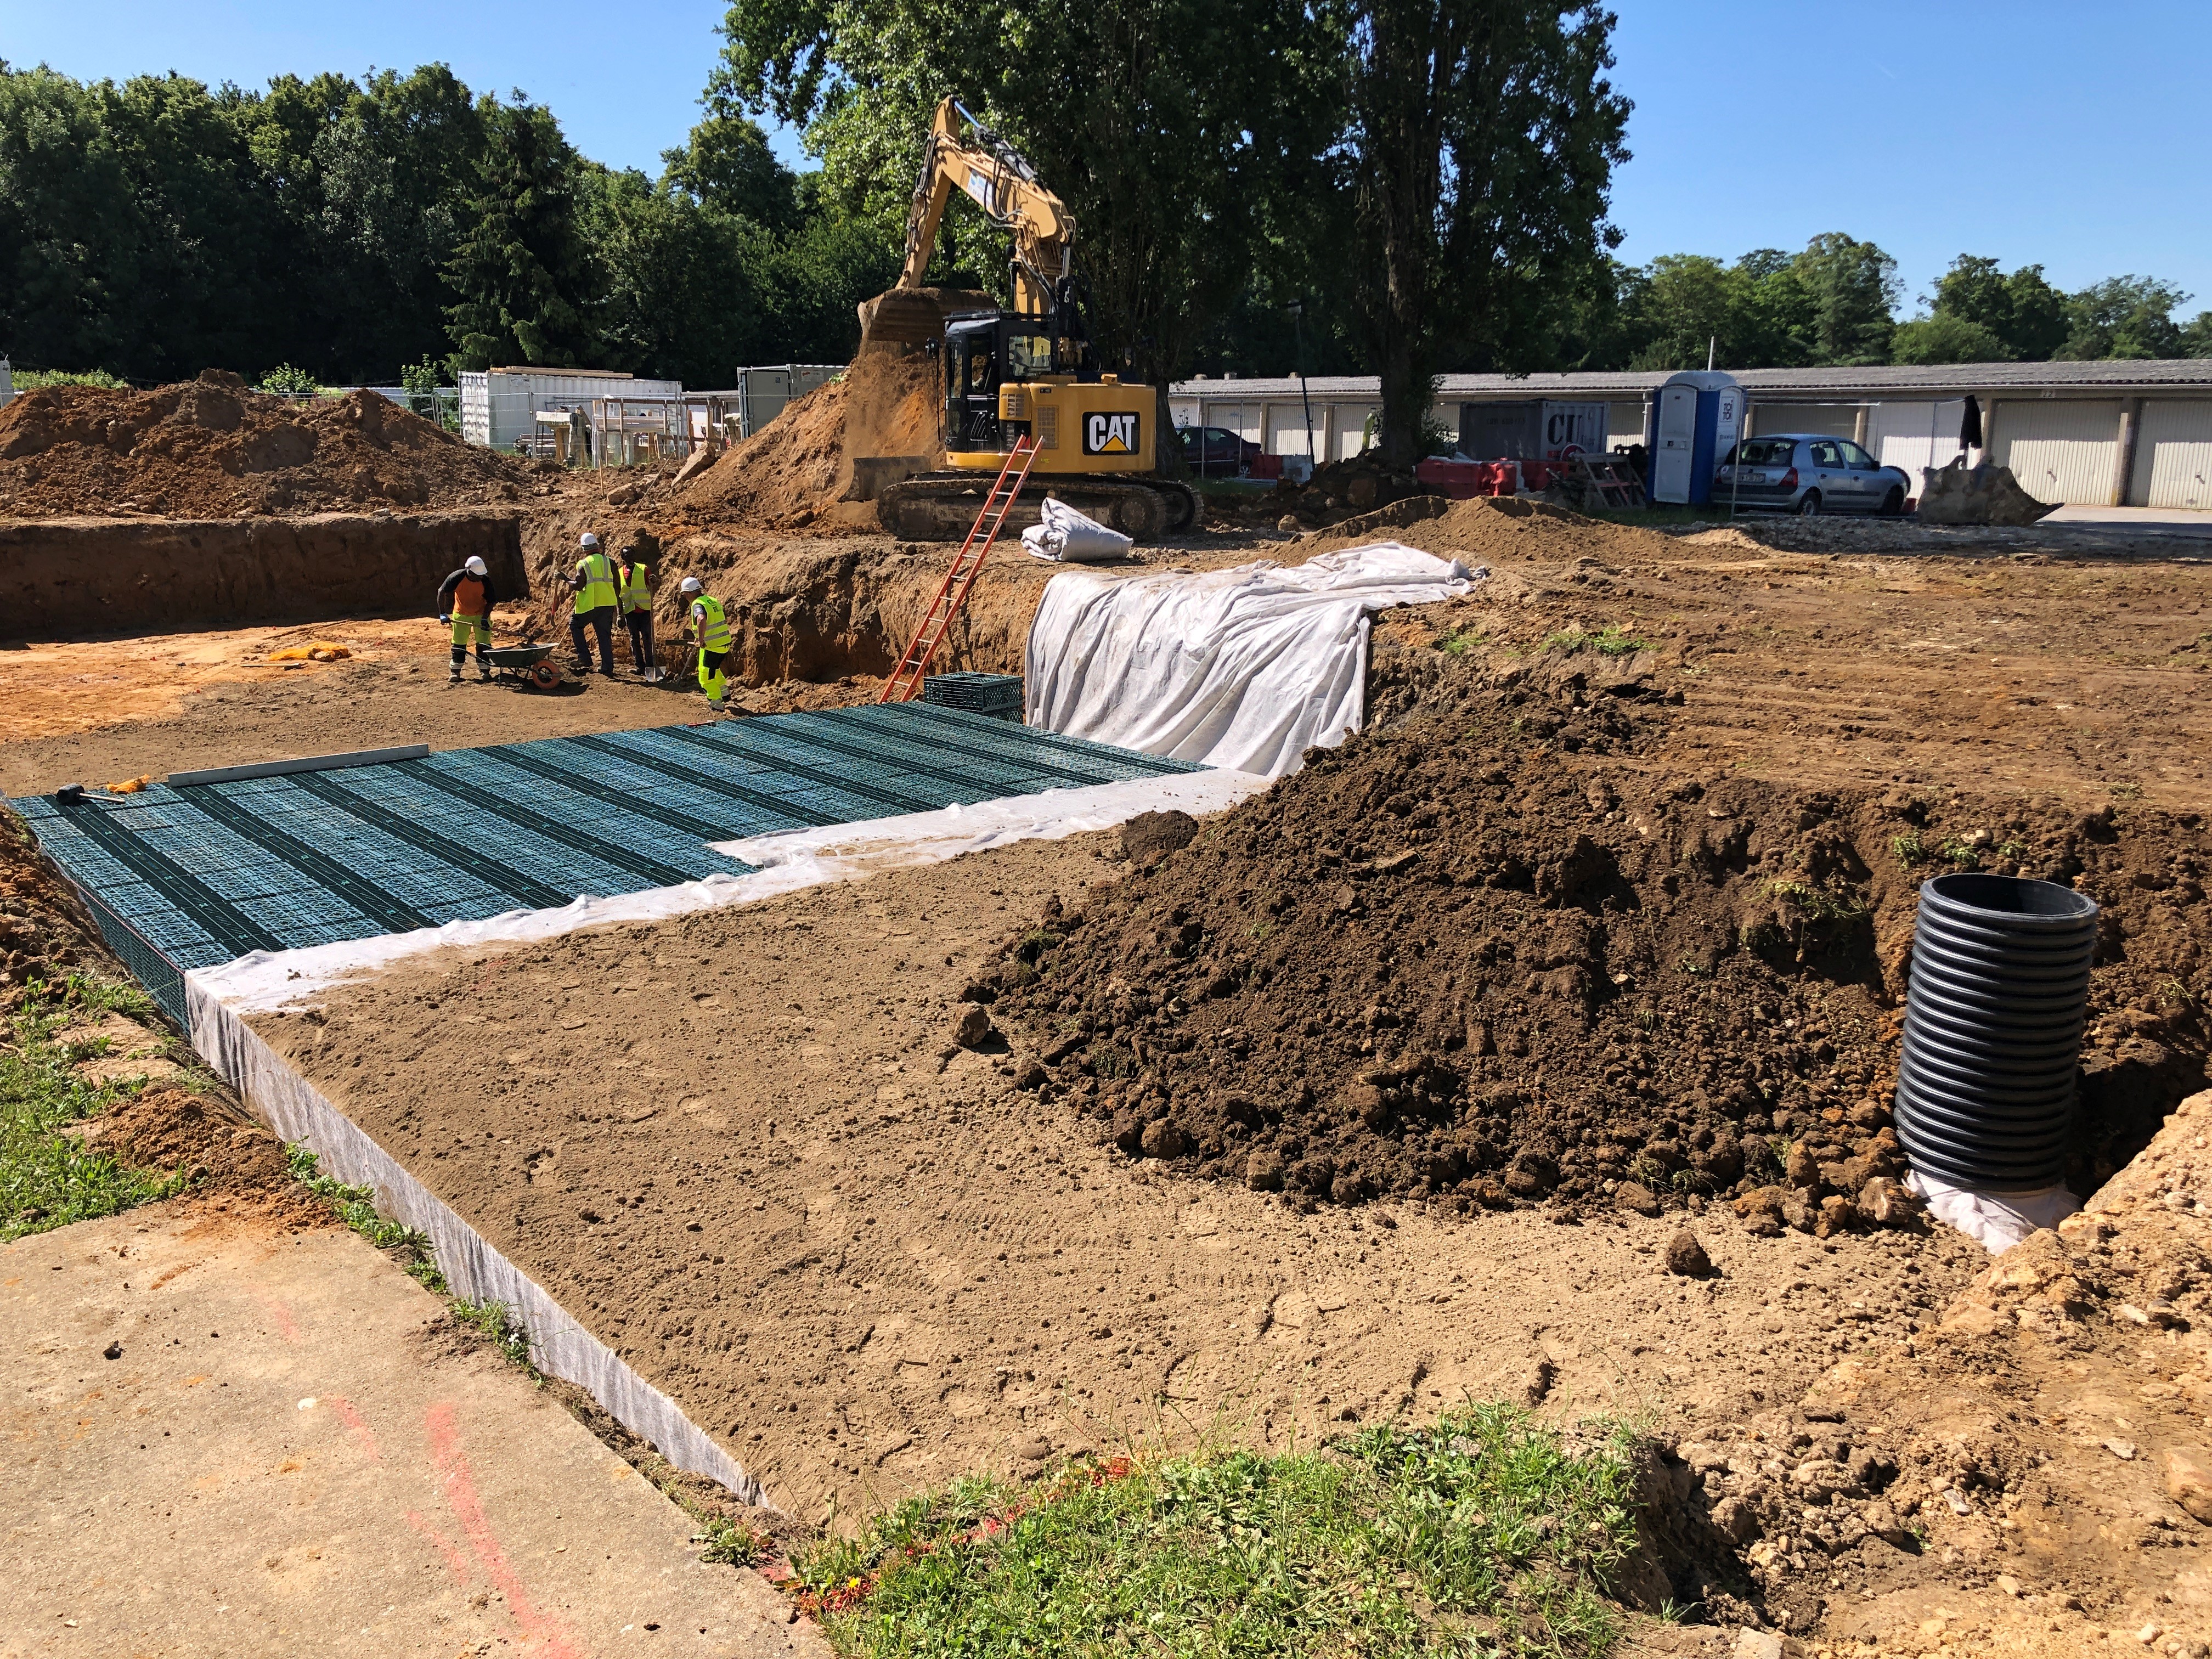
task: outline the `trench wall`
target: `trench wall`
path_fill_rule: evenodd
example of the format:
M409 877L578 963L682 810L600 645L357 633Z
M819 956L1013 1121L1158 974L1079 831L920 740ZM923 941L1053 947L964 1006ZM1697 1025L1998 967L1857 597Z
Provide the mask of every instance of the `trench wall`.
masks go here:
M342 514L202 521L82 519L0 522L0 568L8 572L9 604L0 614L0 637L62 639L135 631L152 632L360 615L415 615L430 611L440 581L471 554L483 557L503 598L521 597L528 588L518 517L513 514L472 513Z

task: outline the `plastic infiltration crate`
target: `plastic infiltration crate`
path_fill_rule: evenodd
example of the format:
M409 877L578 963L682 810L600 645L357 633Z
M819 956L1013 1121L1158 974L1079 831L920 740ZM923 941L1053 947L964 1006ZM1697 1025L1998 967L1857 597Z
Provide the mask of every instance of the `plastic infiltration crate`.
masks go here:
M931 706L964 711L1020 722L1024 714L1024 682L1021 675L1000 675L969 672L952 672L925 678L921 702Z
M106 939L170 1016L188 1025L183 975L248 953L343 941L647 889L750 869L707 844L787 830L828 826L1062 788L1205 769L1020 726L1020 676L933 676L921 702L551 739L370 764L180 787L157 784L127 798L95 791L70 805L46 795L12 803L88 902Z

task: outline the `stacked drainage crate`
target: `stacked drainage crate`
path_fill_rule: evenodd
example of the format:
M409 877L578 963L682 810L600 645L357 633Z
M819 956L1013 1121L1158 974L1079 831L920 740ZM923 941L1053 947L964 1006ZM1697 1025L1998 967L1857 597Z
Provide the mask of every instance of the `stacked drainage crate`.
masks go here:
M926 704L1020 722L1023 718L1023 678L1019 675L997 675L968 672L954 672L927 677L923 684L922 701Z
M2051 883L1962 872L1924 883L1913 945L1895 1113L1898 1137L1916 1171L1955 1187L1995 1193L2036 1192L2061 1184L2071 1131L2078 1059L2098 926L2098 907L2084 895Z

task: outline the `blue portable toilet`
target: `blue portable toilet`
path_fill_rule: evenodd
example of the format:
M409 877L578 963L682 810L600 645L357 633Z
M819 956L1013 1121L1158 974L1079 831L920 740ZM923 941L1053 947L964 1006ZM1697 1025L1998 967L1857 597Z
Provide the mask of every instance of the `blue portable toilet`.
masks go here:
M1722 458L1737 441L1745 402L1740 386L1725 371L1680 371L1663 383L1653 398L1646 434L1649 498L1656 502L1704 505L1710 501L1714 475Z

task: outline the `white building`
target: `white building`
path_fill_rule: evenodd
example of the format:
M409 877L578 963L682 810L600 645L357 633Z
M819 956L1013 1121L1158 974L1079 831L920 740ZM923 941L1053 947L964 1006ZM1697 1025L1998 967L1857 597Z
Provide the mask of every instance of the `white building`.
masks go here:
M1971 456L2009 466L2029 493L2051 502L2212 509L2212 358L2170 360L1732 371L1746 393L1749 433L1814 432L1850 437L1910 475L1955 457L1966 397L1980 403L1985 447ZM1462 430L1462 406L1535 400L1606 403L1612 447L1644 441L1650 402L1665 373L1611 372L1526 375L1446 375L1440 380L1431 419L1454 434ZM1307 454L1307 413L1297 379L1181 381L1170 389L1177 424L1227 428L1277 454ZM1326 461L1358 454L1368 419L1379 414L1379 383L1372 377L1316 377L1307 383L1315 453Z
M680 381L641 378L614 371L573 368L494 368L483 372L459 374L462 437L467 441L512 451L518 439L534 438L538 429L537 416L540 412L564 414L579 408L588 412L592 401L608 398L676 398L684 394Z

